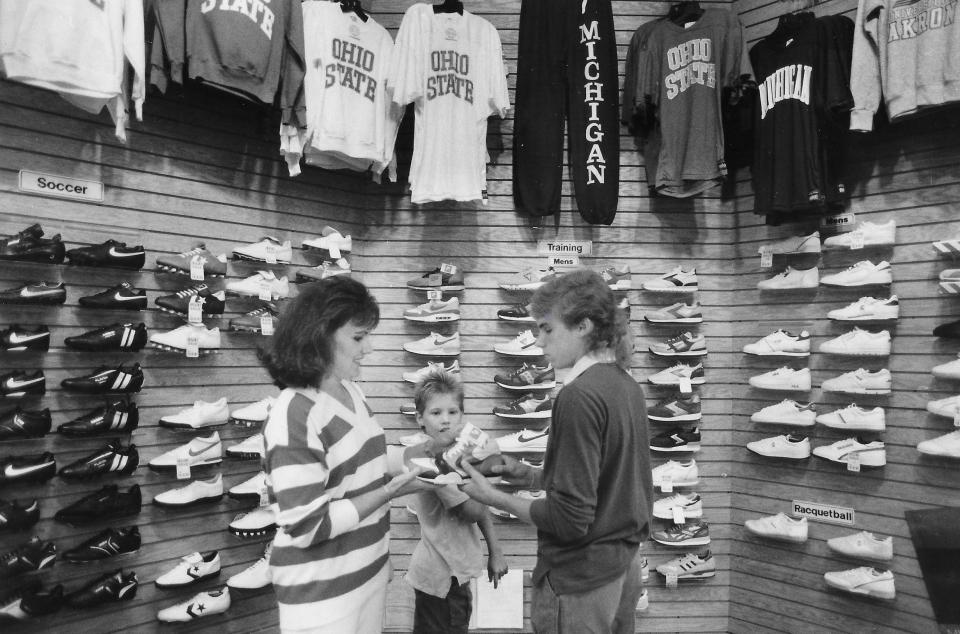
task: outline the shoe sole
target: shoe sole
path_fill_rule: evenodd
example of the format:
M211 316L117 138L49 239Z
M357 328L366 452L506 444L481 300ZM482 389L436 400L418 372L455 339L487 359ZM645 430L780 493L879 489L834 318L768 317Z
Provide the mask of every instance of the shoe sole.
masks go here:
M199 577L190 581L190 582L182 584L162 584L155 580L156 587L164 589L176 589L190 587L194 586L208 579L220 576L220 570Z
M687 580L696 580L710 578L714 577L716 574L715 570L708 571L689 573L682 574L677 576L678 581Z
M185 354L186 352L186 348L179 348L165 344L162 344L154 342L150 342L151 347L158 349ZM211 354L219 352L219 348L198 348L198 354Z
M652 539L658 543L668 546L675 547L701 546L710 544L711 540L709 536L677 541L662 540L657 538L656 536L651 536Z
M755 532L749 528L745 527L748 533L757 537L778 541L793 543L805 543L808 539L793 536L764 534Z
M325 252L327 253L331 250L327 248L323 248L313 245L301 244L301 249L307 251ZM352 249L345 249L340 246L339 251L343 254L349 254Z
M62 560L74 565L83 565L94 564L109 560L112 561L119 559L128 558L140 552L140 547L135 550L131 551L96 559L82 560L75 560L69 559L65 556L61 557Z
M22 346L16 346L8 348L0 348L0 351L5 352L11 353L18 352L28 352L32 351L39 352L45 352L49 351L49 341L46 345L41 347L28 345Z
M228 449L226 452L227 456L234 459L262 459L263 455L258 452L240 452L232 451Z
M840 429L852 431L861 431L881 433L885 432L885 426L878 426L854 425L840 424L829 422L815 421L827 428L836 429Z
M692 357L705 356L708 354L707 350L684 351L680 352L662 352L649 349L650 353L656 356L665 358L668 357Z
M833 588L853 594L887 600L891 600L895 599L895 592L887 593L874 592L869 590L863 590L855 588L852 588L835 583L825 578L827 585Z
M130 312L141 312L149 309L148 305L145 303L141 306L128 304L100 306L81 303L80 306L87 309L96 310L122 310Z
M64 304L66 300L66 297L48 298L34 298L26 300L19 298L6 298L0 297L0 304L38 305L57 305Z
M430 357L454 357L459 355L460 351L445 351L441 350L423 351L417 351L404 347L405 351L416 355Z
M545 284L541 281L540 283L518 284L500 284L499 287L504 290L511 291L527 291L536 290Z
M107 471L95 473L88 473L76 475L70 475L62 473L59 473L60 477L70 481L75 481L88 480L105 476L115 475L120 476L124 476L132 474L140 464L136 464L132 469L128 468L115 471Z
M525 391L548 390L552 389L556 387L556 381L553 381L535 384L518 386L509 385L498 381L494 381L497 385L504 389L512 391Z
M493 411L494 415L501 418L512 419L548 419L552 416L550 411L542 412L516 413L518 414Z
M681 382L679 380L673 381L669 381L655 380L651 377L647 380L652 384L656 385L669 386L675 386L680 385ZM694 378L690 380L690 385L701 385L705 384L705 378L701 377L702 378Z
M757 288L761 291L772 292L784 292L802 290L815 290L819 285L808 285L786 286L762 286L758 284Z
M684 508L684 517L691 519L701 518L703 514L702 509L698 511L690 511ZM653 514L653 517L659 519L670 520L674 519L672 513L669 515L659 515Z
M244 419L238 418L231 416L228 422L231 424L243 427L252 427L263 424L266 420L266 418L260 420L248 419Z
M69 349L86 352L134 352L142 350L146 346L146 342L140 345L124 346L99 347L86 345L85 344L69 343L65 342L65 346Z
M178 430L195 431L204 430L210 428L218 428L226 425L228 421L222 421L195 426L183 423L175 423L161 420L157 423L162 427Z
M816 421L796 421L783 419L765 418L751 416L750 422L764 424L772 424L785 425L797 427L813 427Z
M684 487L695 486L699 485L699 479L689 481L672 481L672 487ZM661 482L654 482L653 485L655 487L661 487L663 483Z
M264 263L270 265L276 264L277 265L289 265L292 261L289 259L276 258L275 262L269 262L265 259L255 257L240 253L233 252L231 257L235 261L240 261L258 263Z
M758 357L809 357L811 353L809 351L805 352L791 352L783 351L760 353L743 351L745 354Z
M807 392L811 390L812 386L790 386L776 385L778 386L770 385L760 385L750 382L749 385L756 389L771 391L798 392Z
M181 275L191 276L190 269L182 269L172 266L157 263L157 268L165 272ZM213 273L204 271L204 278L224 278L226 273Z
M697 421L702 419L702 413L696 413L694 414L687 414L671 417L662 417L648 414L648 419L660 422L688 422Z
M494 350L496 353L501 354L505 356L524 357L537 357L544 356L542 352L513 351L506 350L501 348L499 349L495 347Z
M775 454L771 454L761 453L754 449L749 447L746 447L750 452L756 455L769 458L781 459L800 460L805 460L809 458L810 454L803 456L783 455Z
M650 450L655 452L666 453L693 452L700 451L701 447L700 442L695 443L689 443L682 446L666 448L650 446Z
M185 503L173 503L163 502L155 499L151 502L156 505L165 508L182 508L205 504L214 503L222 499L223 494L199 498Z
M465 285L453 285L431 286L412 286L408 285L407 288L414 290L425 291L438 290L444 292L461 292L465 289Z
M53 474L34 475L32 474L24 477L8 479L4 479L0 481L0 485L12 485L31 482L36 483L44 483L51 479L57 474L55 470Z
M203 462L189 465L191 469L202 468L217 465L222 463L222 458L211 461ZM176 464L168 465L157 465L148 463L149 469L156 471L161 471L178 468Z
M82 438L103 436L112 435L127 434L136 429L136 425L127 429L105 429L88 432L65 431L61 428L57 428L57 433L67 437L76 438Z
M139 507L135 510L127 511L119 514L115 513L85 519L69 518L71 519L59 518L55 515L53 520L75 528L87 526L105 521L120 519L140 514L141 508Z
M29 395L42 396L46 393L45 389L42 391L35 391L27 390L15 392L12 392L4 394L0 394L0 399L4 398L13 399L17 399L24 398Z
M859 462L861 467L879 468L886 466L886 459L884 458L883 463L871 458L869 462L862 459ZM848 459L840 459L838 460L813 453L817 457L836 464L849 465Z
M873 286L887 286L892 284L892 280L859 282L857 283L848 283L826 282L821 280L820 285L829 287L846 288L855 288Z
M170 314L176 315L182 317L188 317L188 312L176 310L157 305L157 308L161 311ZM222 311L218 313L211 313L203 312L200 316L207 318L221 317L223 315Z
M139 393L142 389L142 384L134 388L130 388L121 390L110 390L91 389L86 387L66 386L62 386L64 390L80 394L103 395L115 395Z
M644 315L644 320L653 324L692 324L703 323L703 317L695 318L686 318L664 319L652 319Z
M500 315L498 313L498 319L511 322L516 322L535 323L535 319L531 317L511 317Z
M859 357L879 357L888 356L891 354L890 350L877 352L859 351L836 351L824 350L821 346L819 353L828 354L836 356Z
M254 326L238 325L231 322L229 325L229 331L234 332L239 332L259 334L261 332L261 328L258 326Z
M825 392L832 393L855 394L867 394L884 395L891 394L891 389L887 388L881 389L845 389L829 388L821 386L821 390Z
M436 323L457 321L461 318L459 314L445 313L427 316L414 316L404 315L404 319L411 321L422 323Z
M698 286L666 288L652 288L647 286L643 286L643 290L650 292L663 293L693 293L699 290Z
M272 524L266 527L258 529L239 529L232 527L227 527L230 533L240 537L253 537L265 535L275 530L276 528L276 524Z

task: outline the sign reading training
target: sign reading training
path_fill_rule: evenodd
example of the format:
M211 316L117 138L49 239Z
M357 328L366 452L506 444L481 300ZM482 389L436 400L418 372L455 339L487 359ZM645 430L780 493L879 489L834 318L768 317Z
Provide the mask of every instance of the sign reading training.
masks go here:
M80 180L56 175L20 170L18 189L24 192L75 199L97 201L102 202L104 191L103 183L95 181Z

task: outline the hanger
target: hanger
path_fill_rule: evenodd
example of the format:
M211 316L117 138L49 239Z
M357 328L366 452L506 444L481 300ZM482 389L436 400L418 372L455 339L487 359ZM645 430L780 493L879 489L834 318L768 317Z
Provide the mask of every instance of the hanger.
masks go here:
M362 21L367 22L368 16L361 6L360 0L339 0L342 12L346 13L353 11Z
M697 1L682 1L671 6L668 15L668 19L675 24L680 25L698 20L703 15L704 11Z
M442 3L433 5L433 11L435 14L444 13L457 13L461 15L463 14L463 3L459 0L444 0Z

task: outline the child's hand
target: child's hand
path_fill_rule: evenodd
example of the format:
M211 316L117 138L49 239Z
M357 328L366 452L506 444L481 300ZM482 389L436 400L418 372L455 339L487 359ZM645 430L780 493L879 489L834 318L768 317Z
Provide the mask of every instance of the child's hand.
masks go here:
M489 555L487 563L488 580L493 583L495 588L497 588L501 577L505 575L510 570L503 554L499 552L494 552Z

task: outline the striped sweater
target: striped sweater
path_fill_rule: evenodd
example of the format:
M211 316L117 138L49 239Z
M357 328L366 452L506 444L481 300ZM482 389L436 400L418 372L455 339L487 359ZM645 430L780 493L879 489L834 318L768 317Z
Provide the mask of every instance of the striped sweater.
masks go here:
M271 499L279 505L278 528L269 564L278 601L281 628L301 628L310 624L321 625L364 608L367 600L376 589L374 579L388 563L389 505L385 505L361 521L350 499L385 485L386 451L383 430L376 422L357 384L343 382L353 402L353 412L331 396L314 389L285 389L276 401L264 430L266 449L264 464Z

